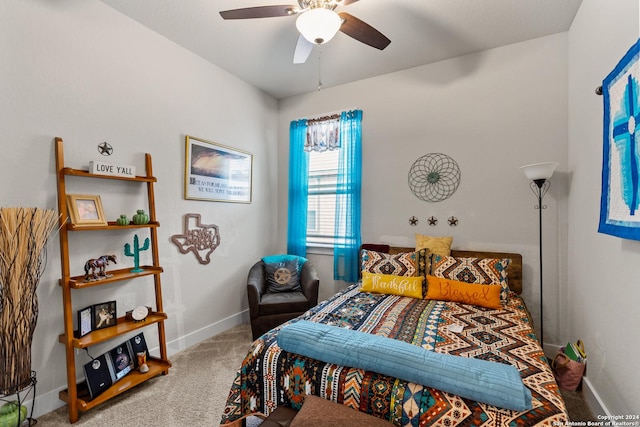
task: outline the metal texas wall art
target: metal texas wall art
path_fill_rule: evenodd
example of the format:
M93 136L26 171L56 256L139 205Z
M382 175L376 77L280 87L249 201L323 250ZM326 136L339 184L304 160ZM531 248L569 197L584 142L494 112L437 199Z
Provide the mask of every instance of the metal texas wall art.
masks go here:
M183 234L179 234L171 236L171 241L176 245L182 254L186 254L189 252L193 252L201 264L208 264L210 261L210 256L220 243L220 235L217 225L201 224L201 214L189 213L184 215L183 228Z

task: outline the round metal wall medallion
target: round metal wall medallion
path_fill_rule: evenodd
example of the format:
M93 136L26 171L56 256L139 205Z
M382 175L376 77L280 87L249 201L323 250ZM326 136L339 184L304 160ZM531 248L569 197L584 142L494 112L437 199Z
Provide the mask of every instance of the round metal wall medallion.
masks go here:
M429 153L417 159L411 167L408 176L408 184L413 194L420 199L429 202L437 202L442 201L448 198L457 190L460 180L460 169L454 159L442 153Z

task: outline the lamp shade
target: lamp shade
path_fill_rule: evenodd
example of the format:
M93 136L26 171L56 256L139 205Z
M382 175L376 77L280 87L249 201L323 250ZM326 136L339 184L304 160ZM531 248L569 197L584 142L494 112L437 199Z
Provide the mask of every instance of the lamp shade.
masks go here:
M299 15L296 21L296 26L300 33L310 42L318 45L323 44L332 39L339 29L342 24L342 20L338 14L331 10L319 7L312 9Z
M539 163L522 166L520 168L529 180L550 179L559 163L555 162L547 162L545 163Z

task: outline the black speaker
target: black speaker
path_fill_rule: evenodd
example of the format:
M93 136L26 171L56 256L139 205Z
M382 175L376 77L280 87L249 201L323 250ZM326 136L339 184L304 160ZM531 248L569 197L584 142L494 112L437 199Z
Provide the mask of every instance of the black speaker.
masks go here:
M112 375L106 355L104 354L84 365L85 376L91 399L96 397L106 389L112 385Z
M129 340L129 344L131 349L132 357L134 361L134 367L137 368L138 364L137 353L145 352L147 357L149 356L147 345L144 336L142 332L141 333L133 337Z

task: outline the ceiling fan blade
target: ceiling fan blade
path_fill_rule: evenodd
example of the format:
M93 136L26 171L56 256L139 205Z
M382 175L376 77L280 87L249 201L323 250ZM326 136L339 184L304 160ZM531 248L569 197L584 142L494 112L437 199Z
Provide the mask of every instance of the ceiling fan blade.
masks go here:
M295 49L293 63L296 64L300 64L305 63L314 47L314 44L310 42L300 34Z
M380 32L365 22L345 12L340 12L339 15L344 21L340 29L340 31L361 42L368 45L381 50L385 49L391 42L389 39Z
M299 7L295 5L276 5L272 6L261 6L237 9L223 11L219 12L223 19L243 19L262 18L271 17L288 16L296 13L299 11Z

